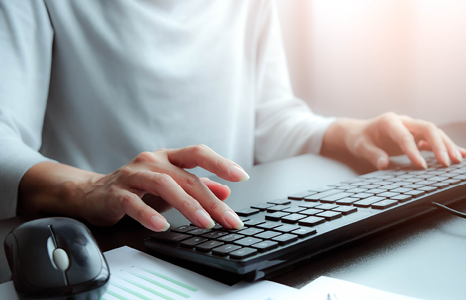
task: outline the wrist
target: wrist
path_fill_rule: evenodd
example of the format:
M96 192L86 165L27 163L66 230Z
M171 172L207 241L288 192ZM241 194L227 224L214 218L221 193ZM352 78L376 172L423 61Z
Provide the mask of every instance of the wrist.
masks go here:
M31 167L25 174L20 182L18 203L21 210L25 212L36 212L41 211L62 214L77 217L82 217L83 204L85 191L85 187L96 178L98 174L82 170L69 166L52 162L42 162Z
M350 154L348 144L354 134L359 134L364 126L366 121L362 120L345 118L341 118L334 122L327 130L324 135L324 136L320 153L323 154L341 153L345 153Z

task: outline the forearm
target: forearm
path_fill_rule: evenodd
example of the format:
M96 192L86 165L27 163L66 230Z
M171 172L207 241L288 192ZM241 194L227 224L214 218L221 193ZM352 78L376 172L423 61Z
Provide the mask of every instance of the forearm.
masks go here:
M18 207L21 211L30 212L42 211L63 214L76 217L82 217L83 201L85 192L83 187L99 178L99 174L83 170L66 165L52 162L41 162L30 168L24 175L19 185L18 202Z

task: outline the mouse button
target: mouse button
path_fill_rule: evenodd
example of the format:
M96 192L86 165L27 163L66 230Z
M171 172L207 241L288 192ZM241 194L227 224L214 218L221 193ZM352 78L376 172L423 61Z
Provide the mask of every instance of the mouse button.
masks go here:
M49 255L48 242L52 232L46 227L30 227L26 226L15 230L13 234L16 238L17 242L17 258L19 261L21 275L20 277L30 285L34 287L45 288L53 288L66 286L64 273L54 267Z
M66 272L69 285L79 284L93 279L101 273L103 257L101 253L90 233L85 226L78 222L68 224L67 226L59 226L55 225L53 228L58 247L64 250L67 254L69 258L69 266Z
M53 251L53 260L58 269L59 269L62 271L66 271L67 268L68 270L69 264L69 258L67 254L63 249L58 248Z

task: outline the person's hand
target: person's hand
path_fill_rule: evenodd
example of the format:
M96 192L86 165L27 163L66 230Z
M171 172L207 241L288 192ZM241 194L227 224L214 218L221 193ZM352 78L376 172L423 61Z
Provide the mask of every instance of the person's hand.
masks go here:
M235 212L223 202L230 194L229 188L206 178L200 178L184 170L200 166L226 180L235 182L248 180L249 176L243 169L233 162L222 157L203 144L176 149L161 149L154 152L145 152L140 154L128 164L109 174L105 175L88 172L62 165L48 162L38 164L29 170L25 175L20 185L23 195L28 194L27 190L36 174L46 172L51 180L65 180L66 191L61 193L61 198L65 198L67 204L52 203L49 199L44 210L82 217L95 225L111 225L117 222L126 214L133 218L149 229L156 231L168 230L169 224L160 213L172 206L181 212L187 219L200 228L210 228L215 225L214 220L226 228L241 228L243 224ZM71 172L77 172L78 176L73 176ZM75 179L70 181L66 179L71 177Z
M426 163L419 150L426 150L433 151L438 162L448 166L453 162L458 164L466 155L466 150L456 145L452 141L444 132L432 123L426 121L414 119L406 116L402 116L392 113L387 113L373 119L367 120L341 119L332 124L325 134L322 147L321 153L340 151L347 151L358 157L366 159L372 163L377 169L385 169L389 163L389 156L395 155L406 154L413 164L419 167L428 168Z

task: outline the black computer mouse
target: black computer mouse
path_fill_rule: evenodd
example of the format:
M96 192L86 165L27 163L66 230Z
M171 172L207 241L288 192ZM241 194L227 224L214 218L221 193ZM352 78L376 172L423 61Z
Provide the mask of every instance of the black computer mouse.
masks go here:
M9 233L4 242L4 246L8 262L13 275L14 286L20 299L73 299L77 300L84 299L99 299L106 291L110 277L110 271L107 263L89 229L82 223L72 219L58 217L40 219L24 223Z

